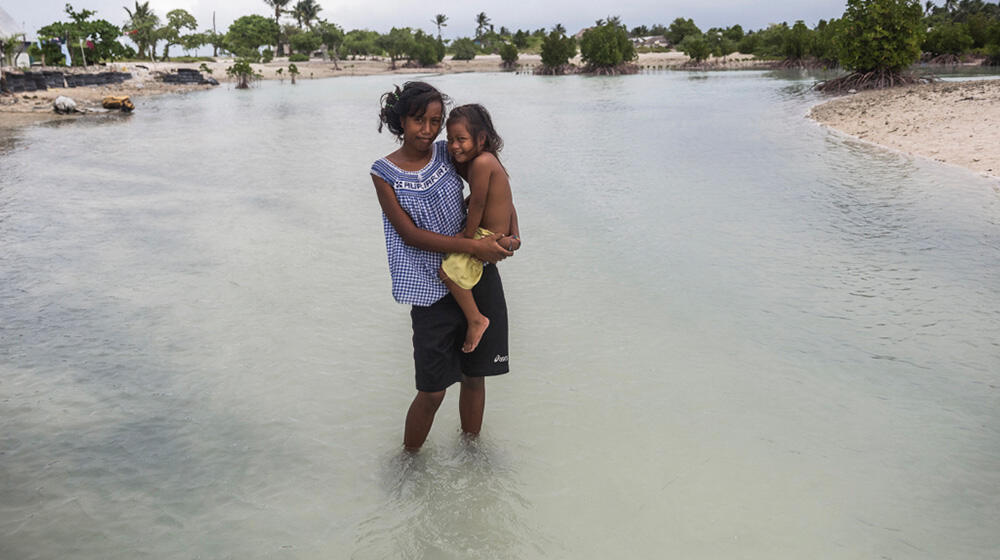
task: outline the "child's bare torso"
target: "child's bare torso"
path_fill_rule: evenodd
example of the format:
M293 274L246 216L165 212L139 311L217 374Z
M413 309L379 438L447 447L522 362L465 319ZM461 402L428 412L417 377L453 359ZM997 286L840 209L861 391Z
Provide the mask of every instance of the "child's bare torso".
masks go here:
M506 235L510 234L514 209L510 184L507 173L499 161L493 154L486 152L476 157L474 161L459 169L461 176L468 181L468 168L472 165L484 165L488 167L489 173L488 188L482 217L478 226L497 234Z

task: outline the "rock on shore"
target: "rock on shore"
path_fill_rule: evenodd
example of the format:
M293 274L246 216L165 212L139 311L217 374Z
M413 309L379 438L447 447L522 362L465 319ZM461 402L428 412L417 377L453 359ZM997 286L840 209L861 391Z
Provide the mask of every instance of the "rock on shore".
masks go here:
M858 138L912 154L968 168L987 175L1000 177L1000 80L945 82L869 91L833 100L814 107L809 116L821 123Z

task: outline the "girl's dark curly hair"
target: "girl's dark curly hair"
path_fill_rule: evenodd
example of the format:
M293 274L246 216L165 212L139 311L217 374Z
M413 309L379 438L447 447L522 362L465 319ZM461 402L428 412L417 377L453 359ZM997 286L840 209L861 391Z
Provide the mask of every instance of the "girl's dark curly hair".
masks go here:
M420 117L425 113L429 104L436 101L442 104L442 117L444 117L445 106L449 98L432 86L424 82L413 81L405 83L402 88L396 86L394 90L381 95L378 131L381 132L384 125L398 140L402 140L403 132L402 117Z
M460 121L465 121L467 129L474 141L478 142L481 135L486 135L482 150L491 153L499 159L499 153L503 147L503 141L494 128L489 112L481 104L468 104L454 108L446 120L446 127Z

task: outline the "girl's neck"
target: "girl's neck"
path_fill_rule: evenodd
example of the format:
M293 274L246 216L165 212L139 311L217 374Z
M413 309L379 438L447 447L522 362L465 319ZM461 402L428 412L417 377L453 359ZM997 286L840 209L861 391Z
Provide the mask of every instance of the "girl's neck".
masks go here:
M434 148L433 142L430 149L422 151L404 143L401 147L387 157L392 163L405 170L414 171L422 169L430 161L433 156Z
M428 158L433 154L434 146L433 142L428 150L421 150L411 145L404 143L397 152L400 156L409 160L414 161Z

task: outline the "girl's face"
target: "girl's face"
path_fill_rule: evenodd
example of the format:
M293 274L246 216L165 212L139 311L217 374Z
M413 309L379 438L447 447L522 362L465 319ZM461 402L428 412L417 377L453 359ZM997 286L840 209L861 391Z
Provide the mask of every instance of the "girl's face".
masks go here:
M443 104L438 101L432 101L427 106L422 116L406 116L402 118L403 134L403 143L419 151L428 151L440 131L443 120Z
M483 143L482 139L474 139L468 128L467 123L464 119L460 119L448 125L447 132L448 149L454 160L458 163L465 163L475 158L482 151Z

